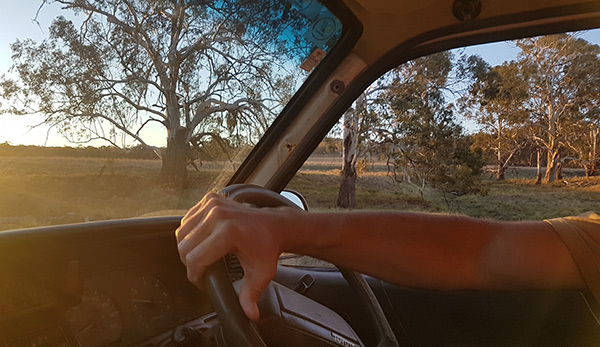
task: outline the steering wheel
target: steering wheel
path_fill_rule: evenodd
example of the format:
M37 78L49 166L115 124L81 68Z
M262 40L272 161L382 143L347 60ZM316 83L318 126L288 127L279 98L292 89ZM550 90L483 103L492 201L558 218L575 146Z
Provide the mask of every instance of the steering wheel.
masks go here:
M241 307L236 293L232 285L228 272L226 263L224 258L207 268L205 278L205 286L211 301L222 324L224 337L228 345L238 347L267 347L256 327L246 316ZM378 347L399 346L395 336L374 294L362 275L350 270L337 267L358 296L361 303L376 334ZM240 203L249 203L259 207L272 207L287 206L299 208L294 203L279 194L260 186L244 184L228 186L221 191L222 194Z

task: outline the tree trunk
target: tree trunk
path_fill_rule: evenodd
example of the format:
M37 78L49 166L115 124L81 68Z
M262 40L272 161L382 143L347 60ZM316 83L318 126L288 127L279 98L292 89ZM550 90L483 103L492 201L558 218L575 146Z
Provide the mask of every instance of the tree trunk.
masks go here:
M352 208L356 206L355 185L357 176L356 167L356 163L358 152L358 111L350 109L344 114L343 145L343 162L342 166L340 187L337 202L337 206L343 208Z
M589 155L588 155L590 163L586 168L586 177L595 176L597 169L597 162L598 164L597 155L597 150L598 136L600 133L600 128L594 128L590 130L591 144L591 149Z
M498 125L497 148L496 152L497 156L497 173L496 171L497 177L497 181L501 181L505 179L505 166L502 159L502 143L501 139L502 133L502 122L499 116L498 121Z
M502 160L500 151L498 149L497 154L497 166L496 175L497 181L501 181L505 179L505 174L506 166L504 165Z
M562 180L563 178L563 165L562 161L559 161L556 166L556 179L558 180Z
M497 171L497 181L501 181L505 180L505 175L506 167L502 166L504 165L499 165Z
M187 164L186 151L188 130L184 128L179 128L172 137L169 133L166 150L162 153L162 165L159 177L159 182L171 185L175 188L183 188L187 178Z
M356 203L355 192L355 184L357 175L355 167L351 164L345 161L344 162L341 176L341 182L337 202L337 206L343 208L351 208L355 207Z
M535 184L537 185L541 184L542 177L541 170L541 159L540 152L538 149L537 154L537 171Z
M544 178L543 183L550 183L554 181L557 177L558 173L558 162L560 157L557 151L551 151L549 150L547 155L547 159L546 172Z
M586 177L587 178L594 176L595 176L597 169L596 163L591 163L584 166Z

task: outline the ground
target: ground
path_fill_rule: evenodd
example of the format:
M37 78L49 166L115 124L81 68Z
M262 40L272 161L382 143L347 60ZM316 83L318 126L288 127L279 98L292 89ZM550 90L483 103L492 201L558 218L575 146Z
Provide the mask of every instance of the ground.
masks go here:
M54 157L15 157L5 156L0 159L0 230L107 219L149 215L177 214L192 206L213 184L224 185L224 175L219 174L222 163L203 163L199 172L190 171L191 183L181 192L157 183L156 178L160 170L159 160ZM366 166L359 176L357 183L357 209L393 209L447 213L459 213L478 217L505 220L534 220L581 213L590 210L600 210L600 178L585 179L581 170L567 169L565 180L549 185L534 185L535 170L531 168L517 168L507 171L507 181L498 182L486 176L482 177L484 194L456 196L426 189L422 200L418 191L410 184L395 182L388 176L384 162ZM340 160L334 155L314 157L306 163L288 187L304 194L312 211L336 210L335 205L339 183Z

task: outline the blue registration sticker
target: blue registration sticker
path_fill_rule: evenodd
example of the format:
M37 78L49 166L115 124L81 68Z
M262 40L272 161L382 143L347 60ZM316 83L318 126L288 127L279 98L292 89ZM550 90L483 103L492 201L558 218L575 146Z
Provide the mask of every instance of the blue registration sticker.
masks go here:
M313 23L310 30L306 32L305 37L310 41L316 46L320 48L325 48L326 43L332 38L341 30L342 26L341 22L329 12L325 12L320 15Z
M318 16L324 6L318 2L320 1L312 0L292 0L292 4L303 16L312 21Z

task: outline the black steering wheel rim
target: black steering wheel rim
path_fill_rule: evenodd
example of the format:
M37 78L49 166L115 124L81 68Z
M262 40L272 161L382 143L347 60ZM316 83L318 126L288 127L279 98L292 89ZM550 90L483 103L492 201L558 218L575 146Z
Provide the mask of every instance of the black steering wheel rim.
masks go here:
M205 284L209 297L220 320L225 340L228 345L239 347L267 347L255 325L248 319L240 305L239 300L231 282L225 260L223 259L206 268ZM378 342L377 346L397 347L398 343L378 301L362 275L349 270L338 267L354 291L358 294L359 300L364 307L370 322L376 333ZM247 184L239 184L226 187L220 193L240 203L250 203L262 207L271 207L288 206L298 208L294 203L277 193L259 186Z
M234 346L267 347L255 325L248 319L240 305L237 295L231 283L226 263L223 259L206 268L205 285L210 299L221 322L224 336L228 345ZM263 207L296 206L287 199L272 191L255 185L242 184L229 186L223 189L220 193L240 203L250 203Z
M228 346L267 347L256 327L247 317L239 304L237 295L231 283L225 260L222 259L207 268L205 278L205 286L211 302L220 320L223 331L223 337L226 341Z

